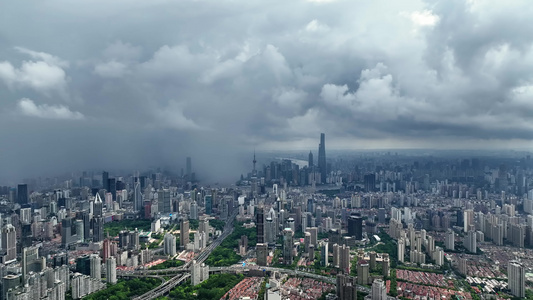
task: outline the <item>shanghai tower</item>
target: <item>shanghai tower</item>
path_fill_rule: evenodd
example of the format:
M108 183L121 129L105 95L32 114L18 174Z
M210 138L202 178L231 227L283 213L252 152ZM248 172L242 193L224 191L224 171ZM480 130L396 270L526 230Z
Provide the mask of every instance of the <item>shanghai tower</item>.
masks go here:
M325 134L321 132L320 141L318 155L318 166L321 176L321 181L322 183L326 183L327 168L326 163L325 142Z

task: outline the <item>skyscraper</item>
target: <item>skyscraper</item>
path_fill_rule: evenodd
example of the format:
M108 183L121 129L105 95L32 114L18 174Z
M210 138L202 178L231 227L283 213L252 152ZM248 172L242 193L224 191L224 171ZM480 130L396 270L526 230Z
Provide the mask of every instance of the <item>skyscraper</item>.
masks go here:
M106 262L106 276L107 282L111 284L115 284L117 283L116 266L116 261L115 257L109 257Z
M6 255L3 261L4 265L6 261L10 261L11 260L16 259L16 230L14 226L10 224L8 224L3 227L1 237L2 250L6 251Z
M29 203L28 188L27 184L19 184L17 190L17 203L23 205L23 204L27 204Z
M108 192L109 190L109 173L105 171L102 174L102 183L103 189L107 190Z
M164 253L167 255L173 256L176 255L176 238L173 234L167 233L164 237Z
M266 266L267 264L268 248L267 244L261 243L257 243L256 245L257 261L257 265L262 266Z
M257 243L265 243L264 226L264 211L263 207L258 207L257 212L256 219L257 239Z
M321 179L322 183L326 183L327 167L326 163L325 142L325 134L321 133L319 148L318 159L318 167L321 175Z
M191 180L192 172L192 166L191 157L187 157L186 160L186 175L188 180Z
M293 231L289 228L285 228L283 231L283 263L287 265L291 265L293 261L293 248L294 244L293 239Z
M309 152L308 161L308 166L310 169L313 168L314 164L313 155L311 151Z
M134 201L134 210L137 211L141 211L143 202L142 193L140 181L138 177L135 178L135 179L133 195Z
M90 276L98 280L101 280L101 258L96 254L91 254L90 257Z
M386 286L383 280L379 279L374 280L374 281L372 285L371 294L371 299L374 300L386 300L387 298L386 290Z
M180 247L184 250L189 242L189 221L184 219L181 220L180 229Z
M525 296L525 269L524 265L517 261L510 261L508 264L508 285L511 292L514 296L524 298Z

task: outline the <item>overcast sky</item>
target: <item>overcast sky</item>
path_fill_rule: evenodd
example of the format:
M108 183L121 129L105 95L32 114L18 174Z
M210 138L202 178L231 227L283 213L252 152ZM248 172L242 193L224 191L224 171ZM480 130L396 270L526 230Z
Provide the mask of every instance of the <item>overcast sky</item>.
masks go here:
M317 149L321 131L325 133L328 149L411 148L530 148L533 135L533 33L531 26L533 7L529 1L479 1L475 0L411 1L322 1L234 1L94 0L88 1L41 0L37 1L2 1L0 12L0 178L15 178L55 170L91 168L141 168L154 165L182 167L188 154L198 168L217 163L214 172L221 178L235 163L238 154L257 150Z

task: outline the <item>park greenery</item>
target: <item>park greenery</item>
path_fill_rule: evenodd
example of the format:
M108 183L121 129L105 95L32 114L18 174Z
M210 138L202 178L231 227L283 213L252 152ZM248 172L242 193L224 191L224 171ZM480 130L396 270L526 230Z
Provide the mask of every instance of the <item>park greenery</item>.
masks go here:
M256 232L256 228L247 228L243 227L242 223L236 225L232 234L227 237L217 248L215 248L206 261L206 264L210 266L229 266L237 263L241 260L241 256L236 253L241 236L246 235L248 238L248 246L255 246L257 241Z
M136 228L141 231L151 231L151 221L142 219L134 220L125 219L125 220L109 222L104 224L104 231L111 236L117 236L121 230L134 230Z
M390 281L391 279L390 286L389 295L395 297L397 296L397 282L396 269L395 271L394 269L390 271Z
M160 264L152 266L150 269L151 270L159 270L176 267L179 267L185 264L183 261L179 260L166 260L166 261Z
M218 230L223 231L225 224L225 222L221 220L215 219L211 219L213 220L209 220L209 224L216 230Z
M209 279L196 286L193 286L189 284L179 285L171 291L167 297L158 298L158 300L168 300L172 299L189 300L204 300L221 299L227 292L241 281L245 277L241 274L214 274L209 277Z
M161 280L154 278L144 278L140 279L136 278L135 279L125 280L120 280L117 284L113 285L109 285L108 288L89 295L84 298L86 300L126 300L131 299L136 296L141 295L149 291L157 286L161 284Z

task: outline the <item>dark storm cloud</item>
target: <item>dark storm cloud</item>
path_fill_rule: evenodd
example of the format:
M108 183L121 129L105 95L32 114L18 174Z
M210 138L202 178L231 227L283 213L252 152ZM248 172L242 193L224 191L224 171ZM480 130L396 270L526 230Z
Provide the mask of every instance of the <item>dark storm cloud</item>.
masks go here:
M489 1L290 1L247 2L239 1L80 1L74 5L69 1L55 0L30 4L13 1L6 3L0 13L0 76L1 118L0 137L11 142L0 155L5 171L0 178L11 178L60 166L65 168L103 167L138 168L159 164L180 167L186 155L194 156L197 166L214 174L213 178L230 177L248 167L235 153L245 153L253 149L302 147L314 149L319 132L325 132L332 144L344 147L375 145L382 147L413 147L454 143L458 147L476 142L479 146L498 146L507 139L518 146L528 145L533 132L532 35L528 21L533 17L527 1L497 2Z

